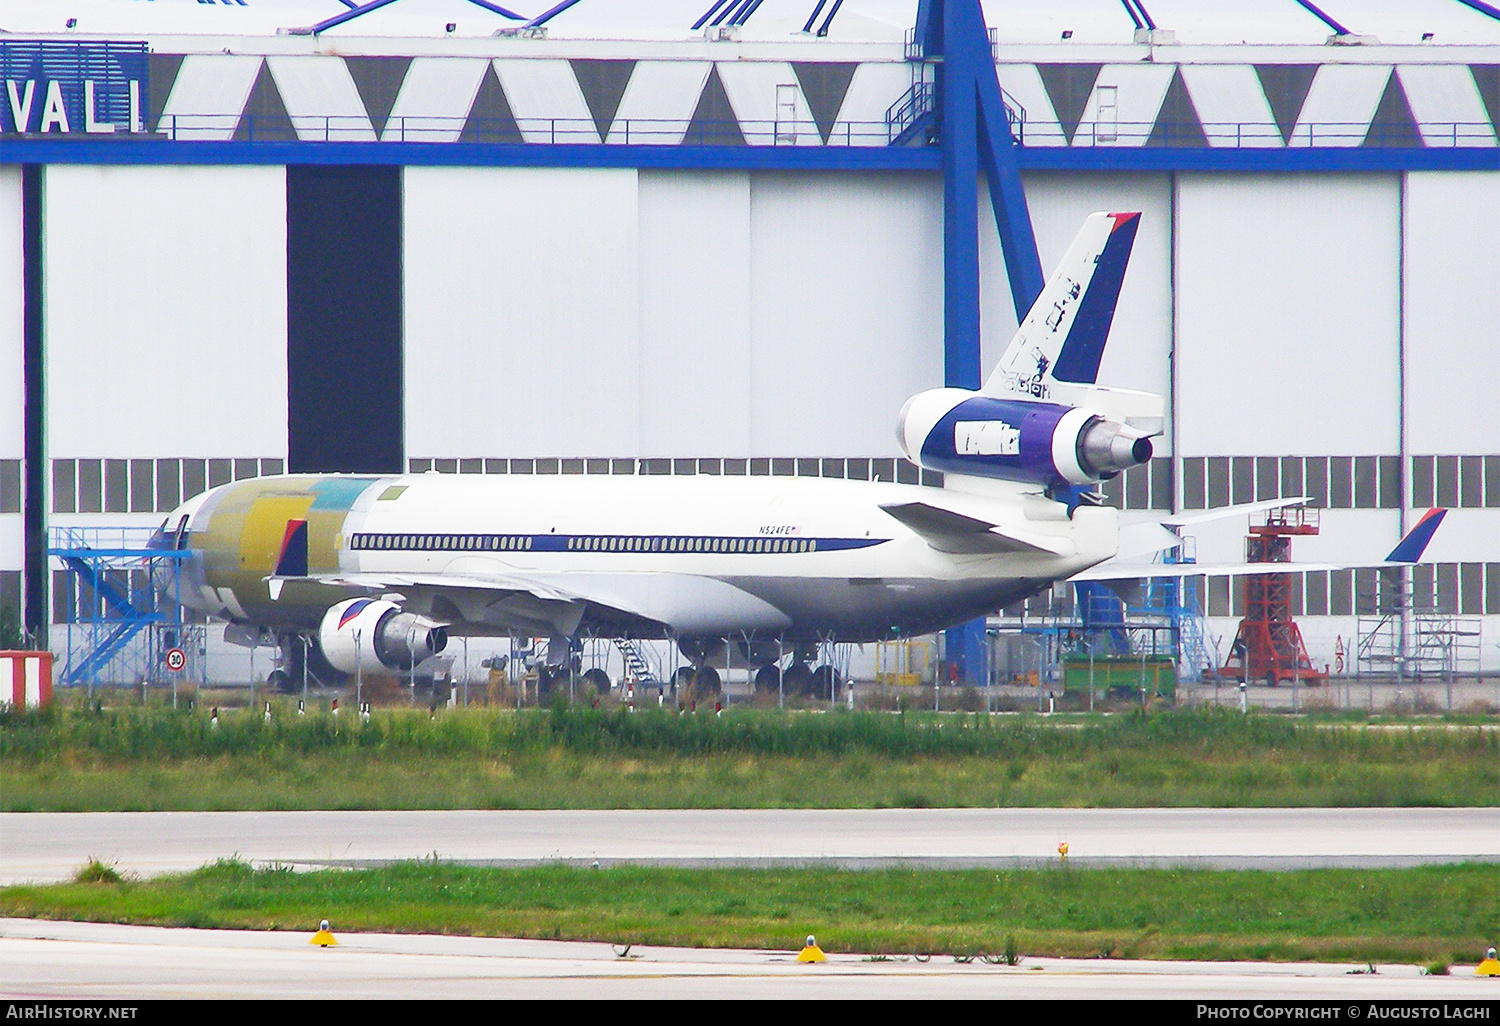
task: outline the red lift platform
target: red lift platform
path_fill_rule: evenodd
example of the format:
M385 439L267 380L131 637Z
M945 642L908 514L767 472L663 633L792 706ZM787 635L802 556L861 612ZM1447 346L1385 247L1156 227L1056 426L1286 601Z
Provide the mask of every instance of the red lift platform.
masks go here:
M1241 620L1229 657L1219 671L1219 676L1242 681L1262 681L1271 686L1291 680L1315 684L1323 682L1328 674L1313 667L1291 610L1292 574L1247 575L1243 582L1246 616ZM1318 510L1301 507L1288 507L1267 511L1264 524L1252 525L1246 541L1246 562L1289 562L1292 537L1319 534Z

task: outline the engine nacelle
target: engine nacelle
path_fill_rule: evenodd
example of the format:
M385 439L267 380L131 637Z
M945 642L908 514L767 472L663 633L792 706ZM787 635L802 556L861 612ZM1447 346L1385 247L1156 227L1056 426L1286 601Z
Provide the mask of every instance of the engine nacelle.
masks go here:
M909 459L927 469L1057 487L1095 483L1150 460L1154 446L1144 433L1086 408L1053 403L997 398L961 389L944 388L926 391L910 398L901 412L898 437Z
M446 626L421 615L403 611L396 603L386 600L360 598L342 601L329 608L321 621L318 636L319 647L327 661L338 670L351 674L363 669L374 672L382 668L389 670L408 670L444 649L447 641Z

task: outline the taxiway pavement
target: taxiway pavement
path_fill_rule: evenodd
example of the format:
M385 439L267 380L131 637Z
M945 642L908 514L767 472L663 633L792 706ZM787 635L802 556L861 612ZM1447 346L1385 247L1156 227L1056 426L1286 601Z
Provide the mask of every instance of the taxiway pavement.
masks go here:
M928 962L835 954L824 964L799 964L791 951L711 950L635 947L621 957L612 945L551 941L378 934L340 934L338 948L311 947L310 932L215 931L0 919L0 997L14 1001L41 1000L127 1002L168 998L314 998L347 999L520 998L876 998L1183 999L1198 1001L1370 1001L1493 1002L1500 980L1475 977L1472 967L1455 967L1452 976L1427 976L1414 966L1365 966L1301 963L1223 963L1025 958L1015 967L934 956Z
M1196 809L642 810L0 813L0 884L65 880L92 857L138 875L189 870L223 857L306 868L367 865L434 857L477 864L528 865L543 862L701 866L831 865L857 869L900 864L940 868L1033 866L1056 861L1058 843L1067 841L1074 865L1233 867L1237 868L1386 867L1470 861L1500 862L1500 808Z

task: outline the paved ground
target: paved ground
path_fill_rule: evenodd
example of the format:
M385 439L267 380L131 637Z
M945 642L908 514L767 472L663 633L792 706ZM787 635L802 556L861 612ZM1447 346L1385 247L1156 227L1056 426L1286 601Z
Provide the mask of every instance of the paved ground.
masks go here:
M1393 866L1478 860L1500 862L1500 809L1036 809L736 810L0 813L0 884L65 879L91 857L143 875L190 869L221 857L304 866L352 865L437 856L471 863L524 864L546 861L696 865L828 864L855 867L900 863L933 866L1024 866L1056 861L1058 842L1068 842L1073 864L1150 865L1279 868L1330 866Z
M794 952L634 948L622 959L609 945L541 941L338 933L338 948L310 947L310 933L190 930L0 919L0 998L137 1001L164 998L808 998L1153 998L1227 1001L1318 1000L1337 1002L1404 1000L1444 1003L1493 1002L1500 993L1500 979L1477 978L1471 967L1455 967L1450 977L1424 976L1416 967L1379 965L1373 975L1354 965L1097 961L1024 958L1018 967L946 959L877 961L841 954L820 965L797 964Z

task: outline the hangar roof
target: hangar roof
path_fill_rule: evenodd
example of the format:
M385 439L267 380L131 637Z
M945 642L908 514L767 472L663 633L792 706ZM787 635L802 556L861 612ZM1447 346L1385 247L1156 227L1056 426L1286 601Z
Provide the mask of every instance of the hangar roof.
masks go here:
M1057 48L1063 61L1069 49L1136 44L1142 15L1157 32L1152 42L1190 46L1320 46L1332 41L1405 46L1500 45L1500 18L1488 0L1201 0L995 0L983 0L986 16L1003 51L1012 46ZM831 46L841 43L900 44L915 20L917 0L624 0L383 0L372 10L319 30L324 39L375 37L446 40L486 38L525 27L542 28L551 40L700 41L721 26L743 42L784 43L798 38ZM0 32L25 35L130 36L172 35L281 36L351 14L355 0L7 0L0 14Z

